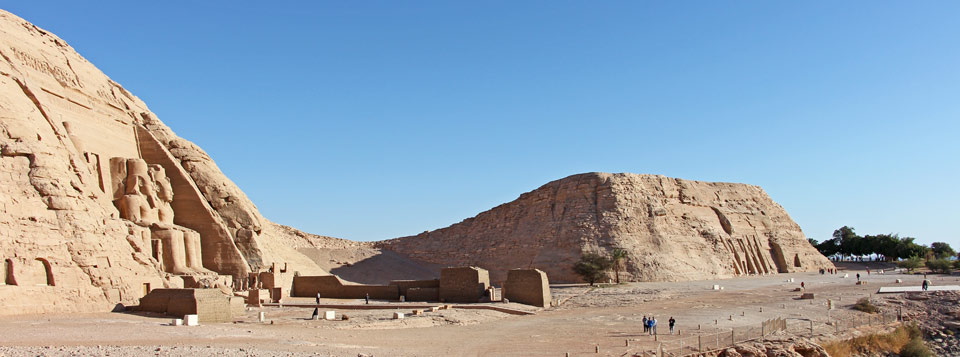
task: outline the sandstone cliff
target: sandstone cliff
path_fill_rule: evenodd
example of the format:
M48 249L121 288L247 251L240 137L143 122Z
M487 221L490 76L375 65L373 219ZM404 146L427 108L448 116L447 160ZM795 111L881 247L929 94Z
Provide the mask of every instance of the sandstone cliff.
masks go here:
M288 233L263 218L244 193L225 177L209 156L197 146L181 138L156 118L143 102L95 68L62 39L0 9L0 228L0 313L102 310L120 302L135 303L150 288L183 285L185 279L207 279L229 285L232 279L245 278L248 273L265 269L274 262L287 263L302 273L325 273L315 263L282 242Z
M815 270L833 265L808 243L799 226L760 187L742 184L692 181L653 175L585 173L551 182L510 202L443 229L377 243L378 247L404 254L419 261L450 266L472 265L489 269L492 283L504 280L506 271L513 268L536 268L546 272L552 282L581 281L570 268L583 252L590 251L605 253L618 246L629 252L620 278L635 281L665 281L728 278L742 275Z

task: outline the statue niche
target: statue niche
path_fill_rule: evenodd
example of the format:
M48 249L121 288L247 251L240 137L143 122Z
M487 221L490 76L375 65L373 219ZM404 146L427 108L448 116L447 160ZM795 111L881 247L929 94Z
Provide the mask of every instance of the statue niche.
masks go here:
M200 273L212 273L202 267L200 234L195 231L174 224L174 212L172 204L174 194L171 182L161 165L148 165L143 159L114 157L110 159L113 196L113 203L119 211L121 218L143 227L150 227L150 240L156 243L145 245L154 250L152 256L157 257L166 272L181 275Z

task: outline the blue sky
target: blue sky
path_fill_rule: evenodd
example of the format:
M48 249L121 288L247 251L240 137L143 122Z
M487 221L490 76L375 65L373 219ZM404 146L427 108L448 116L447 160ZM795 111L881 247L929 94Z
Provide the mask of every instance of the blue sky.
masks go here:
M762 186L800 224L808 237L824 240L838 227L849 224L862 234L897 232L923 242L946 241L958 249L960 126L960 2L773 2L769 1L603 2L534 1L530 2L331 2L237 4L233 2L90 2L0 1L1 7L59 35L104 72L144 100L175 132L203 147L271 220L314 233L360 240L387 239L447 226L514 198L551 180L589 171L647 173L697 180L740 182Z

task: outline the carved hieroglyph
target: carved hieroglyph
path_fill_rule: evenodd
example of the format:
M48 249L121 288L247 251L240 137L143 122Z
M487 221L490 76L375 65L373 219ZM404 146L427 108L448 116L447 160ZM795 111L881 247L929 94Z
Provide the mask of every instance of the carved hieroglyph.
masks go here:
M616 247L629 251L620 278L635 281L668 281L708 279L783 272L812 271L833 265L809 244L798 225L760 187L742 184L692 181L654 175L587 173L572 176L549 183L510 202L448 227L414 236L379 242L379 247L400 252L420 261L451 266L472 265L488 269L495 284L506 279L506 271L515 268L535 268L546 272L552 282L581 281L571 268L583 252L592 251L606 254Z

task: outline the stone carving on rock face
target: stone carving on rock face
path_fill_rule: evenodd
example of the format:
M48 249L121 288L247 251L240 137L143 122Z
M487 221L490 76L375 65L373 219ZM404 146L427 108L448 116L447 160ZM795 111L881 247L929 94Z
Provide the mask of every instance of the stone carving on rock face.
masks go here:
M187 267L187 255L185 247L184 232L174 229L157 228L152 234L154 239L159 239L162 243L162 263L165 271L175 274L189 274L195 272Z
M148 165L143 159L131 159L114 158L110 160L115 203L120 212L120 217L141 225L147 225L155 223L173 224L174 213L171 204L173 200L173 193L172 186L162 167L158 165Z
M174 212L172 205L174 195L172 185L161 165L148 165L143 159L111 158L112 187L115 205L120 212L120 217L143 227L150 227L150 239L159 243L149 245L153 251L153 256L162 263L164 271L175 274L210 273L202 266L201 241L199 233L174 224Z

